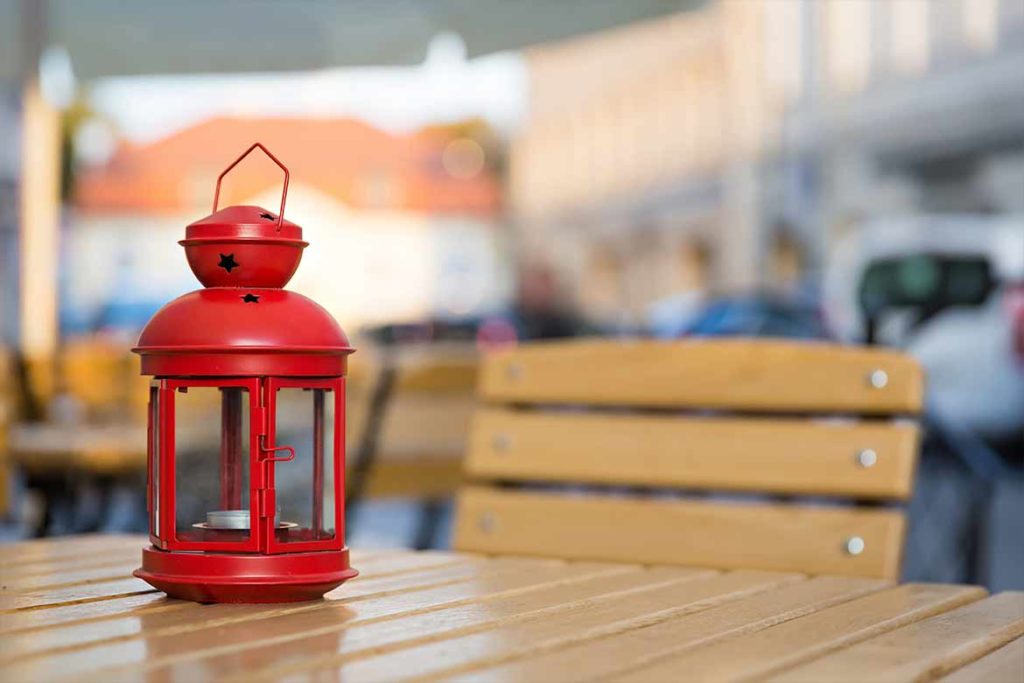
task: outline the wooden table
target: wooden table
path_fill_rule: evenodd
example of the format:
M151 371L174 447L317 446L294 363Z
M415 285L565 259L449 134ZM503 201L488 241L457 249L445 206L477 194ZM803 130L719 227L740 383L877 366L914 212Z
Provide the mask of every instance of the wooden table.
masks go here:
M118 474L128 472L146 472L146 426L128 423L109 425L40 423L21 423L13 426L10 432L9 445L13 461L29 472L56 472L65 473L70 470L100 474Z
M71 680L238 681L319 679L358 681L410 679L560 681L601 679L642 681L769 679L775 681L883 680L1024 681L1024 593L1005 593L989 597L979 587L912 584L897 586L878 580L762 572L638 566L516 558L490 558L455 553L353 550L353 561L363 574L318 602L277 605L199 605L167 599L128 573L137 565L141 537L94 537L36 541L0 547L3 590L0 599L0 678L6 681Z

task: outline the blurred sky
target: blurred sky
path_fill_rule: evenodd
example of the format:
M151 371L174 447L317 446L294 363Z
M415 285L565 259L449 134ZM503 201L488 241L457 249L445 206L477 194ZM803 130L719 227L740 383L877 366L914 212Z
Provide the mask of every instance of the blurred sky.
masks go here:
M99 80L91 85L90 105L115 126L119 135L133 142L149 142L213 116L333 116L358 118L387 131L407 132L427 124L481 117L501 132L509 132L521 118L526 99L526 72L520 55L507 52L466 60L464 43L456 34L444 33L433 38L424 63L410 67L379 67L328 69L322 71L298 73L124 77Z

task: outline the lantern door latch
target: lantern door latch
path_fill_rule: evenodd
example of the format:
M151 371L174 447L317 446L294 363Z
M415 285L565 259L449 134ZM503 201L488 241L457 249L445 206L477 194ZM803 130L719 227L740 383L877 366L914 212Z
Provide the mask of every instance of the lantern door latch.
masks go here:
M265 444L266 436L260 434L260 450L264 453L271 453L279 451L284 451L289 454L284 457L277 457L273 456L264 458L264 462L288 462L294 460L296 455L295 450L292 446L285 445L275 446Z

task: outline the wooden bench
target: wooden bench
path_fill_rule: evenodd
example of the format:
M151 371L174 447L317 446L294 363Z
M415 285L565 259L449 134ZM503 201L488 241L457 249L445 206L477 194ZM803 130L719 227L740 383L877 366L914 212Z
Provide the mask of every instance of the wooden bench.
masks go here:
M620 342L603 340L527 345L485 358L478 390L488 405L474 419L465 466L467 476L477 482L459 495L454 538L457 549L500 554L524 554L567 558L825 573L891 578L898 576L906 525L901 503L911 496L919 437L913 417L922 409L923 374L912 358L890 351L823 344L741 340L645 341Z

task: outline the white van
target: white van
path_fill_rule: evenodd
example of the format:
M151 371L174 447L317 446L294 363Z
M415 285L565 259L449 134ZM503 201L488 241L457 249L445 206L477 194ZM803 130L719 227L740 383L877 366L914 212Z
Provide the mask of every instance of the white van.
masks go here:
M917 357L926 369L928 409L943 422L990 440L1024 441L1024 216L923 216L866 223L838 243L830 256L824 284L824 306L831 328L842 338L897 346Z

